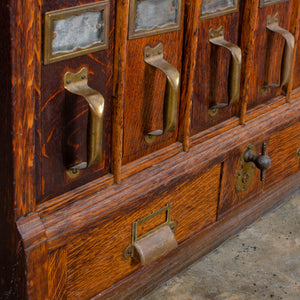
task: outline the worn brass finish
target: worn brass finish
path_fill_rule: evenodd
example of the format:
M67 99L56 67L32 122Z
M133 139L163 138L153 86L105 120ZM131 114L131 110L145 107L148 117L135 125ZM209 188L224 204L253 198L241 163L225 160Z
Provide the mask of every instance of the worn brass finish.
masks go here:
M216 116L218 114L219 110L219 109L214 107L214 108L209 109L209 115L212 117Z
M200 20L203 20L212 18L225 15L236 12L238 12L238 0L234 0L234 6L232 7L221 10L211 13L202 13L202 11L201 10Z
M169 204L164 207L145 217L137 221L132 224L132 239L131 244L125 249L124 254L125 259L133 258L138 261L143 265L147 264L153 261L159 257L175 248L177 246L177 242L175 237L174 232L177 226L177 221L171 221L171 204ZM148 232L138 236L138 227L160 214L166 214L166 221Z
M135 30L136 24L136 16L137 4L137 0L130 0L129 24L128 37L130 39L143 38L141 37L151 36L164 33L175 31L180 29L181 18L182 10L182 0L178 0L178 7L176 24L172 24L168 26L161 28L156 28L152 30L145 30L137 31Z
M72 58L101 50L108 49L109 27L109 0L104 0L100 2L87 4L69 8L48 12L45 15L44 52L44 65ZM53 22L56 20L62 20L73 15L77 16L87 12L95 12L104 10L104 31L103 42L93 45L87 48L77 50L53 55L52 51L53 29Z
M256 155L252 149L249 149L246 153L244 158L245 162L253 162L257 168L261 171L261 181L264 181L265 176L265 172L271 165L271 160L269 156L267 155L266 154L266 143L263 143L262 146L262 154L258 155Z
M257 167L261 172L260 180L264 181L265 176L265 172L271 165L271 161L270 157L266 153L266 143L262 143L262 152L260 155L256 155L254 146L249 144L243 153L241 161L241 170L238 171L236 186L236 191L242 191L246 190L251 183L254 177L255 167Z
M289 2L289 0L272 0L268 1L264 0L260 0L260 4L259 6L260 8L276 4L280 3Z
M144 53L144 61L148 64L162 71L166 75L167 79L167 86L165 103L164 112L164 129L150 132L145 135L145 139L148 143L153 141L155 137L163 134L163 133L175 131L177 123L177 116L178 102L180 82L180 75L177 69L166 61L164 60L163 55L163 44L159 43L156 47L152 48L150 46L146 46Z
M67 172L66 173L69 178L74 179L79 177L80 173L81 173L79 169L69 169L65 171Z
M232 57L230 71L230 84L229 99L230 97L229 103L221 103L212 107L210 107L210 111L216 109L220 109L232 104L237 103L239 100L240 91L241 73L242 50L236 45L232 43L225 40L224 37L224 27L222 26L217 29L211 28L209 31L209 42L217 46L224 47L230 51ZM214 114L210 112L211 117Z
M64 77L64 86L66 90L73 94L78 95L84 98L88 102L90 109L89 125L88 136L89 143L88 156L88 162L84 162L70 168L73 170L77 170L84 169L94 164L100 163L102 160L103 129L104 110L104 106L105 102L103 96L97 91L93 89L88 86L88 71L86 67L84 67L77 73L67 72Z
M268 16L267 19L267 29L274 33L277 33L282 36L285 40L284 54L283 55L281 70L281 80L280 87L285 87L289 84L291 77L292 68L293 60L293 56L295 44L295 40L293 35L288 31L282 28L278 25L279 18L279 14L277 12L274 17ZM279 85L273 84L267 84L266 87L279 87Z
M245 191L249 186L253 180L255 173L255 167L253 163L251 162L246 162L245 159L246 153L249 151L255 151L255 147L251 144L247 146L247 147L244 151L241 158L241 169L238 171L236 185L236 190L242 192L240 191Z

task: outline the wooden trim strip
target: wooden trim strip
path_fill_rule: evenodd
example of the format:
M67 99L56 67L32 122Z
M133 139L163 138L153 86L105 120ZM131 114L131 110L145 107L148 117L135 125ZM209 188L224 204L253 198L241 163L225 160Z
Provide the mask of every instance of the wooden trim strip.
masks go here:
M182 124L180 124L179 131L179 139L183 144L183 149L187 152L189 148L189 143L190 129L191 117L192 97L196 63L197 56L198 40L198 30L199 18L202 6L202 0L198 1L194 1L188 0L186 3L186 20L187 27L185 31L186 35L184 42L184 52L185 54L183 58L184 63L183 68L183 72L181 100L181 113L180 120L182 120Z
M34 161L35 157L35 104L40 96L40 75L41 53L41 0L33 0L23 1L15 0L10 3L11 34L12 76L12 95L13 131L13 142L14 164L14 176L15 188L14 192L15 204L15 215L16 219L29 213L35 210L36 199L35 184L35 165Z
M257 26L258 15L259 5L259 0L250 0L246 1L243 15L245 20L243 20L243 24L249 24L243 27L242 37L246 36L247 37L241 41L247 41L246 45L242 45L243 53L243 57L246 53L246 57L247 58L243 59L245 64L244 73L245 75L242 86L243 86L240 102L240 123L242 126L245 122L245 116L246 116L249 94L248 92L250 87L251 81L251 77L253 65L253 56L255 44L254 44Z
M288 103L291 99L291 95L293 87L294 75L295 66L296 62L296 56L298 45L300 26L299 27L300 19L300 2L298 1L293 1L293 5L291 11L292 11L291 20L291 31L294 35L295 41L295 47L293 55L293 61L291 77L290 81L287 88L286 99Z
M114 80L113 89L114 99L112 132L112 169L115 179L115 183L119 184L121 181L121 170L122 162L123 142L124 102L125 88L126 66L127 41L128 31L129 9L129 0L118 0L116 4L116 21L115 44L114 74Z

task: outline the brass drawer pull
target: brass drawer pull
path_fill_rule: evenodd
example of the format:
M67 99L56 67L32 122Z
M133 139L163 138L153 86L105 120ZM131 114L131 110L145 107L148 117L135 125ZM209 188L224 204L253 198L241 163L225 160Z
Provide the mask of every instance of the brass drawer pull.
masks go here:
M84 169L94 164L100 163L102 160L103 129L104 109L104 103L105 105L104 97L97 91L93 89L88 86L88 70L85 66L77 73L67 72L64 77L64 86L66 90L73 94L78 95L82 97L88 102L90 109L89 123L88 136L89 143L88 154L88 161L79 164L70 168L72 170L77 170Z
M145 140L149 143L153 142L156 136L162 135L163 133L175 131L176 127L177 119L177 112L179 92L180 80L180 75L177 69L169 63L163 58L163 44L159 43L156 47L152 48L149 46L145 46L144 57L144 61L151 66L156 68L162 71L166 75L167 79L167 86L165 103L164 112L164 128L162 131L161 129L150 132L145 135Z
M283 55L281 70L281 80L280 85L272 84L268 84L263 88L270 87L284 87L288 85L290 81L292 69L293 60L293 56L295 44L295 40L293 35L288 31L282 28L278 25L279 15L277 12L274 17L268 16L267 19L267 29L274 33L277 33L282 36L285 40L284 54Z
M177 226L176 221L171 221L171 204L169 204L157 211L156 211L150 215L138 220L132 224L132 243L125 249L124 254L125 259L132 258L144 265L148 264L177 247L178 244L175 237L174 232ZM163 223L148 232L138 236L138 227L144 223L161 214L167 214L167 220Z
M230 97L229 103L221 103L210 107L210 115L214 115L219 108L223 108L227 106L238 102L240 93L241 72L242 52L240 48L236 45L232 43L225 40L224 37L224 27L222 26L217 29L211 28L209 31L209 42L217 46L223 47L229 50L232 58L231 62L230 71L230 76L229 83L230 81L229 92L229 99Z

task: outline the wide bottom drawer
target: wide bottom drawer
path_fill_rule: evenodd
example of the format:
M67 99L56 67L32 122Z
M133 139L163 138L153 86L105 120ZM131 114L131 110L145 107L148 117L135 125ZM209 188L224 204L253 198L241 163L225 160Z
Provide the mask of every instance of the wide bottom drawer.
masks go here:
M143 236L147 237L147 233L156 231L168 218L178 224L174 231L175 237L179 244L201 228L216 221L220 174L220 165L215 165L204 174L195 176L184 180L177 178L159 186L159 188L139 196L118 209L113 216L101 218L98 225L76 233L64 246L51 252L49 259L49 267L48 283L50 299L59 299L63 298L74 299L89 299L129 274L142 267L141 263L133 258L126 258L123 251L132 244L132 230L134 222L146 217L146 221L139 224L136 233L138 237ZM170 207L169 216L167 214L165 207ZM147 221L147 215L151 217Z

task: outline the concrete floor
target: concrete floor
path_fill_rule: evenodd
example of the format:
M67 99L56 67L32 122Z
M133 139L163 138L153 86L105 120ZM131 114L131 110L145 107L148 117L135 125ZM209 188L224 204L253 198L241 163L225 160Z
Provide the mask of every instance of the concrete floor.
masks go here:
M294 197L277 209L268 214L239 234L227 241L218 248L166 283L141 300L199 300L203 299L220 300L228 299L233 300L281 299L300 300L300 195Z

